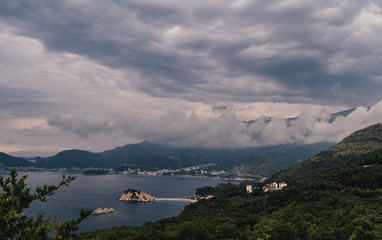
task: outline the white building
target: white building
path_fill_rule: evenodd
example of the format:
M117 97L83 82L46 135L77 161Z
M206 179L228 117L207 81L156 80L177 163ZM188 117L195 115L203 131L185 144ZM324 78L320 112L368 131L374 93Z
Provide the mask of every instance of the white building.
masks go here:
M248 193L252 193L253 192L253 188L252 185L246 185L246 192Z
M279 190L287 186L287 183L284 182L280 183L274 182L269 185L267 185L263 187L263 191L266 192L270 191Z

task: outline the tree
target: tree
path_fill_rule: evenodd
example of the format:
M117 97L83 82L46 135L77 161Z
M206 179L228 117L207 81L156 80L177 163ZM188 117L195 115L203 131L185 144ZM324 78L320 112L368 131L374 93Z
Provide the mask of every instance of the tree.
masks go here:
M81 209L78 219L72 219L62 223L58 220L52 221L48 218L44 218L43 214L39 214L35 217L31 216L31 217L23 215L23 209L30 207L31 203L36 200L46 202L46 197L53 195L56 190L63 186L68 186L71 182L75 180L75 177L63 175L61 182L57 185L45 185L37 187L36 186L35 193L30 192L31 188L28 188L25 182L27 175L19 177L15 169L10 170L10 176L6 178L0 176L0 239L71 239L74 233L79 228L79 223L89 215L92 211Z

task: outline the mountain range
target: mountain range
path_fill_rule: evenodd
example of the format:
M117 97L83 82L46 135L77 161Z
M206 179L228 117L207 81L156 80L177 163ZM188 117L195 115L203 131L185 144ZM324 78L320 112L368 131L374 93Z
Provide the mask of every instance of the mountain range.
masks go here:
M179 148L147 141L135 144L129 144L99 153L95 153L82 150L68 150L60 152L53 156L45 158L39 157L27 160L22 158L13 157L4 153L0 154L0 163L5 167L32 166L42 168L86 168L90 167L99 168L115 168L120 171L130 168L138 168L146 170L166 169L175 169L205 164L215 164L214 169L219 170L228 170L242 166L266 166L274 171L280 170L277 166L285 167L294 164L303 159L311 156L333 144L327 143L322 143L306 145L282 145L254 148L228 149Z

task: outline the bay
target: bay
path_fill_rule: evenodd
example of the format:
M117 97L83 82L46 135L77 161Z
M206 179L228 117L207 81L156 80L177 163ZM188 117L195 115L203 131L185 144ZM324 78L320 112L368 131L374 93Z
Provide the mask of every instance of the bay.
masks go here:
M93 210L98 207L105 208L113 208L117 211L109 214L95 215L91 215L80 224L79 232L110 228L116 226L138 226L146 222L152 222L166 217L175 216L183 210L184 206L190 204L186 202L160 201L145 203L128 202L118 201L119 198L125 189L137 189L159 198L177 198L192 197L197 188L205 186L214 186L220 183L228 182L212 178L198 177L155 176L126 175L113 174L90 176L77 173L71 173L66 175L76 176L76 180L69 185L68 187L64 186L57 190L53 196L47 198L48 203L38 202L34 202L30 208L25 210L24 213L30 216L34 216L38 213L43 213L52 219L57 218L63 221L78 217L79 209L88 209ZM62 177L62 173L50 172L19 172L19 176L28 174L27 182L29 187L33 190L35 186L40 186L44 184L58 184Z

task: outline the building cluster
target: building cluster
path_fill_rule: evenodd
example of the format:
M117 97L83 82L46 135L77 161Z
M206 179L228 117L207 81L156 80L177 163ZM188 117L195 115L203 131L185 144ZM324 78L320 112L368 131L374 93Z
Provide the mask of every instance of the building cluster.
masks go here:
M143 170L136 168L129 168L121 173L126 174L148 175L150 176L165 175L196 175L203 176L207 174L216 175L222 174L226 172L222 171L207 171L208 167L210 167L215 165L217 164L211 163L210 164L206 164L194 166L190 166L185 168L173 169L169 169L151 170Z
M274 182L270 184L266 184L262 189L264 193L265 192L279 190L287 186L287 183L283 182L280 183Z
M283 182L280 183L274 182L273 183L264 185L262 188L262 191L265 192L279 190L287 186L287 183ZM246 185L246 192L248 193L252 193L253 191L253 189L257 189L257 187L253 187L252 185Z
M75 167L65 168L67 167L52 168L48 168L31 166L21 167L23 166L17 167L1 167L0 165L0 170L4 170L8 171L12 169L16 169L18 171L23 172L27 171L32 172L83 172L91 170L101 170L105 171L109 173L115 173L113 168L99 168L89 167L83 168Z

